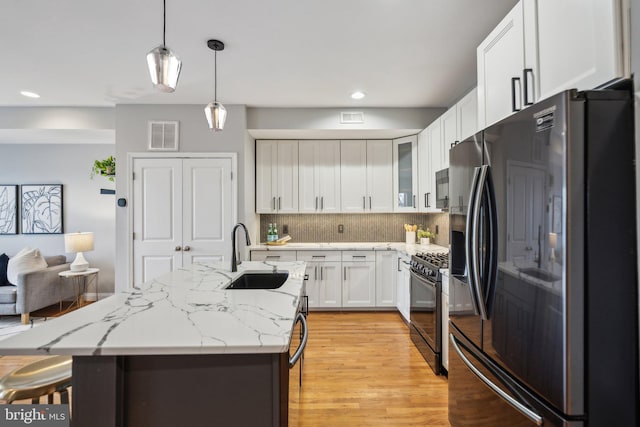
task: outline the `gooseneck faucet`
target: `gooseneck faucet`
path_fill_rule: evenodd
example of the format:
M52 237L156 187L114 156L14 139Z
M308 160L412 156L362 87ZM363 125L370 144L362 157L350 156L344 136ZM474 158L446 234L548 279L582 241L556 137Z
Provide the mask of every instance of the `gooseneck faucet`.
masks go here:
M241 263L239 253L237 256L236 247L236 231L240 226L244 231L246 239L246 245L250 247L251 243L249 236L248 231L246 227L243 223L239 223L234 226L232 233L232 249L231 268L231 272L237 272L237 265Z

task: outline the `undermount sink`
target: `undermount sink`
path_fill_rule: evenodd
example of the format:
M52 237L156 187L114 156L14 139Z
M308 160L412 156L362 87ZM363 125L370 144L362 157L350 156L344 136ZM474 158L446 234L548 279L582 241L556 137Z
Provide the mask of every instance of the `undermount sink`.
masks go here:
M561 277L540 269L536 268L523 268L518 271L523 274L534 277L534 278L550 282L556 281L561 279Z
M225 289L276 289L281 287L287 279L290 274L286 271L246 271L231 282Z

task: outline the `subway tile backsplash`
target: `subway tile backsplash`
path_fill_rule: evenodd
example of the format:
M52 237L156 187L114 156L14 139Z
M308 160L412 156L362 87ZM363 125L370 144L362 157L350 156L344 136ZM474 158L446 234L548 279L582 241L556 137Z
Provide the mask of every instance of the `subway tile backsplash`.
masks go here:
M429 228L434 234L438 225L438 233L433 243L447 247L449 243L449 218L448 213L421 214L408 213L406 214L265 214L260 216L260 241L265 242L269 223L277 223L279 235L281 236L285 234L283 230L286 225L293 242L308 242L312 243L323 242L405 242L405 235L404 224L422 224L424 229ZM344 233L338 232L339 225L344 225Z

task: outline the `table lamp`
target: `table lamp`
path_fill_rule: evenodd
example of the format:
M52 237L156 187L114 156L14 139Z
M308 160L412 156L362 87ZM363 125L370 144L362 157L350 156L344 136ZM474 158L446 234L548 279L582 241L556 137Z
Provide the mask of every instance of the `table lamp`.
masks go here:
M555 261L555 251L557 244L557 234L555 233L549 233L549 238L550 252L549 259L552 266Z
M78 232L76 233L68 233L64 235L65 245L65 252L69 253L76 252L77 254L75 259L70 266L71 271L86 271L90 265L83 255L83 252L94 250L94 240L92 232Z

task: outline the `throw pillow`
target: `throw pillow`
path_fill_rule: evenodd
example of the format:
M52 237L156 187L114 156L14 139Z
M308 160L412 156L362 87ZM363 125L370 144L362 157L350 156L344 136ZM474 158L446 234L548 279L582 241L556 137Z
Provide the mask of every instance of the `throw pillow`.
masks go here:
M9 259L7 255L3 253L0 257L0 286L4 286L11 285L7 278L7 267Z
M7 276L8 280L11 284L16 285L19 273L26 273L43 269L48 266L38 249L25 248L15 256L9 259L7 270Z

